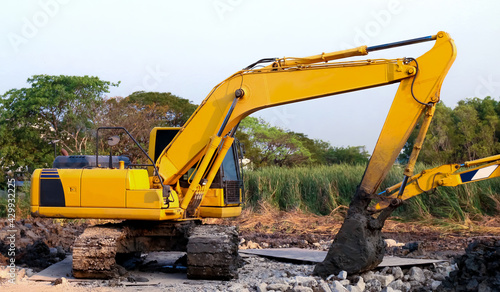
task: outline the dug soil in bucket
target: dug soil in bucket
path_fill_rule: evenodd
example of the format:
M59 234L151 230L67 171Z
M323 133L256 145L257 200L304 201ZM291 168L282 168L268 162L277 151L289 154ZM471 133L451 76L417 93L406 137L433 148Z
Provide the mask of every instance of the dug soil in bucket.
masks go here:
M392 212L398 206L389 206L380 213L378 217L374 217L368 209L371 200L369 195L363 192L358 190L351 203L347 215L341 228L337 234L331 246L325 259L322 263L317 264L314 270L315 274L325 278L332 274L336 275L341 271L345 271L349 274L355 273L359 273L373 269L381 263L385 252L385 247L381 230L385 221Z

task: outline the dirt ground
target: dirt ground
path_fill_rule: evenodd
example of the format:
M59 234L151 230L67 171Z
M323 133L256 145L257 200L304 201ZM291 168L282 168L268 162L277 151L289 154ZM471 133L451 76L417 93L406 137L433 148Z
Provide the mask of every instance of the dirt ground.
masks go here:
M331 241L342 225L344 209L331 216L319 216L298 211L286 212L278 212L265 208L261 213L253 213L246 211L240 217L232 219L207 219L209 223L234 225L239 226L241 238L257 243L262 247L288 247L319 248L315 243ZM435 252L447 254L462 253L473 238L485 236L500 236L500 217L484 217L477 221L455 222L431 219L417 222L403 222L397 218L391 218L387 220L383 229L384 237L400 243L417 243L420 249L430 253ZM386 250L390 253L390 249Z
M269 209L263 209L259 214L246 211L240 217L232 219L206 219L204 223L213 224L235 225L239 226L241 241L240 248L261 248L296 247L326 250L342 224L342 209L330 216L318 216L297 211L289 212L279 212ZM39 271L50 265L63 259L66 255L71 253L71 245L74 240L87 226L102 223L97 220L66 220L31 218L15 222L14 229L6 219L0 220L0 266L7 265L9 246L8 237L15 229L16 239L16 262L19 267L30 269L34 272ZM398 243L418 245L417 251L410 255L414 257L445 258L462 253L472 238L493 235L500 236L500 218L485 217L478 221L457 222L435 221L429 220L418 222L402 222L396 218L387 221L383 230L385 238L394 240ZM49 283L33 283L25 280L18 291L26 289L41 291L66 291L62 285L54 286ZM409 251L401 254L401 248L387 248L389 254L406 255ZM75 291L88 291L88 288L83 287ZM104 287L99 291L105 291L109 288Z

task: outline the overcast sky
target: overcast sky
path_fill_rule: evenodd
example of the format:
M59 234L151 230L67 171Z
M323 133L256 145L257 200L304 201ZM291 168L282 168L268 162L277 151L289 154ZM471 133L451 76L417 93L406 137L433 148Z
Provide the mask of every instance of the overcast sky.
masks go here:
M126 96L137 90L169 92L197 103L201 102L215 85L235 72L259 59L269 57L302 57L362 45L374 45L435 34L441 30L448 31L455 41L458 53L456 60L443 84L441 98L446 105L454 107L460 99L491 96L498 100L500 93L500 16L500 1L406 1L402 0L374 1L209 0L201 1L116 1L42 0L38 1L0 0L0 95L9 89L27 87L26 79L35 74L66 75L88 75L114 82L121 81L121 86L112 89L108 96ZM325 140L336 146L351 146L366 145L368 150L372 151L397 87L391 86L340 95L268 109L252 114L278 126L306 134L312 138ZM384 58L417 57L432 47L432 42L373 53L365 58Z

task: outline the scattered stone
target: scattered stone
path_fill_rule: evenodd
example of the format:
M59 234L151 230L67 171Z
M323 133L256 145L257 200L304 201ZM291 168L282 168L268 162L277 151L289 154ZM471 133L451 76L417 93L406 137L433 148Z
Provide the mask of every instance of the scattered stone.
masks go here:
M400 290L402 291L405 287L405 286L402 280L400 279L397 280L392 282L386 287L389 287L395 290Z
M382 287L385 287L389 285L395 279L393 275L385 275L375 274L375 279L376 279L381 283Z
M395 247L401 247L406 245L403 243L398 243L396 240L392 239L384 239L384 240L386 247L390 248Z
M267 285L266 283L263 283L259 284L256 288L257 292L267 292Z
M353 283L357 283L356 284L352 286L355 287L359 288L360 291L364 291L366 286L366 285L362 277L357 276L356 279L353 280Z
M377 292L381 291L382 287L382 285L380 281L376 279L372 279L366 283L367 290L373 292Z
M434 290L438 290L437 289L441 284L443 282L439 281L433 281L431 285L431 288L434 292Z
M413 252L419 250L421 244L418 242L408 242L410 243L406 243L403 247L403 248L408 250L409 252Z
M332 291L328 285L325 281L321 279L319 282L318 288L319 292L332 292ZM285 291L287 290L283 290L281 291Z
M442 286L445 291L499 291L500 283L500 237L491 236L478 238L471 242L467 248L465 254L455 259L458 268L456 271L452 265L446 269L451 271L448 277L442 282Z
M365 283L370 281L375 278L374 277L375 273L373 271L369 271L365 273L362 276L365 282Z
M343 280L347 279L347 272L345 271L341 271L337 276L338 279Z
M315 278L311 277L296 276L295 278L297 285L311 287L317 285L317 282Z
M52 282L54 286L55 285L57 285L64 284L62 285L68 284L68 282L66 278L62 277L60 278L58 278Z
M331 291L334 292L348 292L348 290L338 281L333 281L333 283L331 285Z
M339 282L344 286L350 285L350 281L347 279L345 280L340 280Z
M296 292L314 292L314 290L312 288L308 287L301 286L297 286L293 288L293 291Z
M409 272L410 280L419 282L420 283L424 283L426 279L424 274L423 270L418 267L412 267Z
M285 284L273 283L275 284L269 284L266 289L270 290L279 291L287 291L289 289L289 285Z
M351 285L348 285L346 289L350 292L362 292L365 290L361 290L359 287Z
M395 279L397 280L398 279L402 279L404 276L404 274L401 268L399 267L393 267L392 270L392 274L393 274Z

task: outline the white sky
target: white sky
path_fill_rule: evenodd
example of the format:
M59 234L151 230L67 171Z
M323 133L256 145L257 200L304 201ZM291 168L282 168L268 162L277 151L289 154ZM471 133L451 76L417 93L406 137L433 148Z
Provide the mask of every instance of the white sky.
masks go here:
M118 88L113 88L108 96L126 96L137 90L169 92L197 103L201 102L215 85L238 70L261 58L291 56L300 57L343 49L347 46L375 45L434 34L441 30L449 32L457 45L457 58L442 87L441 98L446 105L455 106L456 102L464 98L492 96L497 99L500 94L500 41L500 1L430 1L418 0L349 1L231 0L179 1L115 1L44 0L36 1L0 0L0 95L9 89L27 87L26 80L34 74L97 76L104 80L122 83ZM373 89L288 105L257 112L253 116L262 117L275 125L330 142L333 146L364 145L372 151L397 87L392 86ZM365 58L418 57L433 45L429 43L373 53Z

